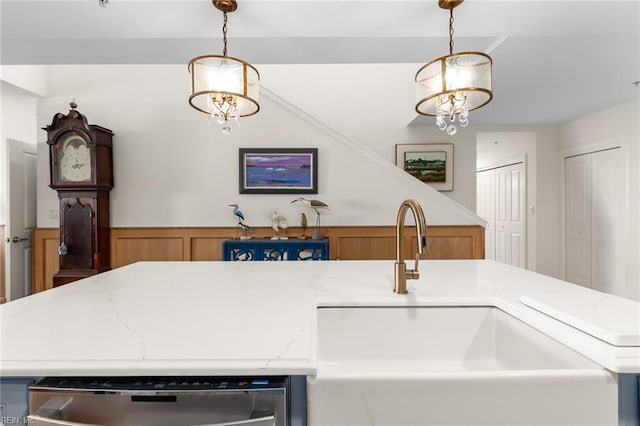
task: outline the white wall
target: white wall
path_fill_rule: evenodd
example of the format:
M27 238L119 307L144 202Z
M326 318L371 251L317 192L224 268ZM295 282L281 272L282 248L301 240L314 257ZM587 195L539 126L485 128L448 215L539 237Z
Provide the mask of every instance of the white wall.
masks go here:
M43 65L38 66L32 65L0 65L0 80L20 88L26 92L36 96L43 97L47 95L47 66Z
M561 191L561 172L558 159L559 153L559 128L555 127L541 128L537 129L537 141L536 200L535 208L536 224L536 271L554 277L560 277L561 273L560 255L561 249Z
M429 224L475 224L483 222L468 210L410 176L371 150L340 134L279 97L277 92L269 97L267 89L261 99L261 111L255 116L241 120L241 126L229 137L223 136L215 122L209 128L207 116L188 107L189 81L185 66L51 66L49 72L49 96L39 104L39 127L49 124L56 113L67 112L69 101L75 97L80 112L91 122L114 130L114 161L115 187L111 194L111 223L112 227L159 226L231 226L236 223L227 204L239 203L251 226L269 225L272 210L277 210L288 218L290 225L297 225L301 208L289 203L297 196L285 195L238 195L238 147L319 147L319 194L312 196L328 203L332 209L321 217L323 225L389 225L394 223L398 206L404 198L415 197L423 204ZM48 187L48 158L43 142L39 145L38 227L57 227L57 220L50 217L49 212L57 208L56 192ZM458 183L461 189L467 184L475 188L475 179ZM46 133L40 130L39 141L46 141ZM269 88L269 79L263 75L262 84ZM387 147L393 147L393 143L386 138ZM400 124L394 123L388 125L393 129Z
M407 126L417 115L414 109L416 101L415 73L423 64L337 64L287 65L260 66L260 71L266 85L284 98L346 135L371 149L390 162L395 164L395 144L433 143L454 143L454 190L443 194L475 212L475 132L473 126L473 113L470 118L471 126L459 130L458 134L452 137L437 129L435 125L425 126Z
M620 145L627 151L627 157L628 187L627 192L628 208L620 214L620 220L624 221L628 228L628 266L627 271L629 296L640 301L640 169L640 101L636 100L566 123L560 127L560 150L562 155L584 153L599 149Z
M9 138L35 144L38 138L38 125L36 112L38 100L36 96L10 84L2 82L2 126L1 130L3 139Z

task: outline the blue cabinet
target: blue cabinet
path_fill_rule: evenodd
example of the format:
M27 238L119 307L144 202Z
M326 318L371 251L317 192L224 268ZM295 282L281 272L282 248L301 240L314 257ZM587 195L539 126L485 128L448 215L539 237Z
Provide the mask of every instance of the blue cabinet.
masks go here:
M34 383L37 378L33 377L0 377L0 425L25 425L30 423L27 417L29 410L28 387Z
M329 260L329 244L327 240L303 240L295 239L281 240L259 239L254 239L250 240L228 240L223 242L223 261L286 261Z

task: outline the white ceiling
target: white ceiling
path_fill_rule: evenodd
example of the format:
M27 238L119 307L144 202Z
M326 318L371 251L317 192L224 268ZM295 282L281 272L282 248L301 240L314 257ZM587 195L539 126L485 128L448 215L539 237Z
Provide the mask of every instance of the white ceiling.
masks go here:
M474 113L473 124L555 124L640 97L640 89L631 83L640 80L640 0L537 0L468 0L455 10L455 51L480 50L493 56L494 101ZM111 0L105 8L98 7L98 0L0 0L1 41L0 60L3 65L28 64L186 64L192 57L208 53L221 54L222 15L212 5L210 0ZM415 63L416 67L448 52L448 12L439 8L436 0L238 0L239 10L229 15L229 55L244 59L254 64L294 64ZM433 124L433 118L418 117L411 124Z

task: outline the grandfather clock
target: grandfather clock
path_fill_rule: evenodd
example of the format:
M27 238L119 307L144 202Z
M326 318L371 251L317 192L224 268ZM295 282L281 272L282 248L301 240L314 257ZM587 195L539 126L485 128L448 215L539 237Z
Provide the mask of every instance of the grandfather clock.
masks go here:
M50 163L50 187L58 191L60 224L59 271L52 276L54 287L96 274L110 269L110 241L109 194L113 186L112 131L97 125L89 125L85 116L76 110L77 106L73 101L68 115L58 113L53 117L52 124L42 128L47 131Z

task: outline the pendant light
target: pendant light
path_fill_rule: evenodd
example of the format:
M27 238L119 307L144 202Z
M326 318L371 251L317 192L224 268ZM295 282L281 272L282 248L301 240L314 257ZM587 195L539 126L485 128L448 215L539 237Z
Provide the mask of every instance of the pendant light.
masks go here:
M260 108L258 103L259 85L259 74L255 67L243 60L227 56L227 14L237 10L237 0L212 0L213 5L223 13L223 55L206 55L193 58L189 63L189 71L191 75L191 94L188 101L192 107L216 119L222 127L222 133L228 136L231 132L231 119L239 125L238 118L257 114Z
M454 54L453 49L454 22L453 13L454 8L461 4L464 0L439 0L439 7L449 10L449 55L443 56L432 61L423 66L417 73L415 78L417 85L417 103L415 109L419 114L432 116L436 116L436 126L451 136L457 133L456 120L461 127L466 127L469 123L469 112L487 104L493 97L491 88L492 62L491 57L483 53L473 51Z

